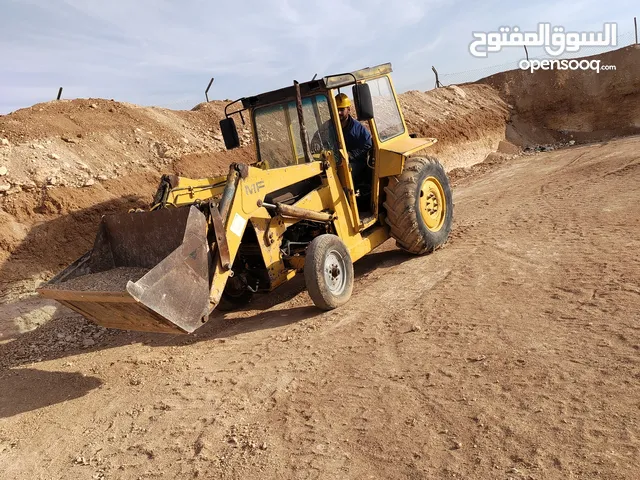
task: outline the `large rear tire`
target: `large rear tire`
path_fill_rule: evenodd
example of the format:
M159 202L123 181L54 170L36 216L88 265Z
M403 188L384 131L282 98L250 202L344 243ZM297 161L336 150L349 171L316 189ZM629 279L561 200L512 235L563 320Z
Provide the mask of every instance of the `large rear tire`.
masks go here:
M344 243L336 235L324 234L318 236L312 241L307 249L304 268L304 273L307 289L311 298L316 306L324 310L334 309L346 303L352 294L354 279L353 264L349 253Z
M413 157L407 159L402 175L389 178L389 185L385 187L386 197L384 204L387 214L386 221L390 227L392 236L399 247L411 253L418 254L429 253L446 243L451 229L453 216L453 205L451 188L444 169L437 159L430 157Z

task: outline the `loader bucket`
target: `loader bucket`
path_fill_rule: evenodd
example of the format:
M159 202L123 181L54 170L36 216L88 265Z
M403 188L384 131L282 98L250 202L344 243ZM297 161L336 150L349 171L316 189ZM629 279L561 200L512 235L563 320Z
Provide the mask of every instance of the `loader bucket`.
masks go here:
M92 249L55 277L36 290L41 296L54 299L100 325L118 329L173 333L190 333L206 321L209 309L209 250L207 240L207 222L203 213L194 206L161 210L104 216Z

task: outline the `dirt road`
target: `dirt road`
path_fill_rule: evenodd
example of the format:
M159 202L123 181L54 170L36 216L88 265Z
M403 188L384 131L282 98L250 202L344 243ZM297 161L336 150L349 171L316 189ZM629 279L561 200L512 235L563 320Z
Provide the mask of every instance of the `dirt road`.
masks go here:
M491 168L479 166L455 183L454 234L444 249L425 257L407 257L389 242L355 265L358 278L351 303L336 311L319 314L297 280L274 298L260 299L248 311L217 317L191 337L149 335L101 330L74 316L61 318L0 347L0 475L2 479L272 478L321 479L515 478L543 479L640 478L640 154L640 137L519 158Z

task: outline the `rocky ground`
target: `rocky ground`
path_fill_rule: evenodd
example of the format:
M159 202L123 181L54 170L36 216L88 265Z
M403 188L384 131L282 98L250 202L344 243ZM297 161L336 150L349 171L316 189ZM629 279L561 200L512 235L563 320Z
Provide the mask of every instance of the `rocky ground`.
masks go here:
M0 347L0 471L3 479L119 478L362 478L635 479L640 475L640 345L639 224L640 137L489 162L454 174L455 220L451 242L430 256L406 256L389 242L355 264L357 279L352 300L341 309L323 314L313 306L298 278L269 297L258 298L246 311L216 316L193 336L154 335L101 329L70 313Z

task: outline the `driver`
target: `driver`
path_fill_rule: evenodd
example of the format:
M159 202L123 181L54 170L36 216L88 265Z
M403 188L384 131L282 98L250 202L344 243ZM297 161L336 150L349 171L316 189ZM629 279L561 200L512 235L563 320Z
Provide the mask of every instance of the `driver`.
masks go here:
M354 184L362 180L366 172L368 152L372 147L372 140L371 135L365 127L351 116L351 102L348 96L343 93L338 93L335 98L338 110L339 118L349 157L349 163L351 167Z

